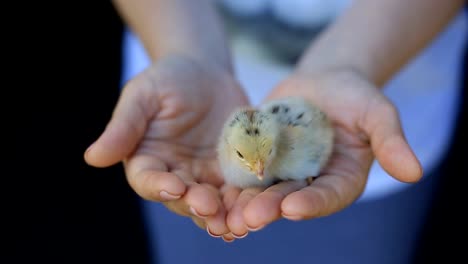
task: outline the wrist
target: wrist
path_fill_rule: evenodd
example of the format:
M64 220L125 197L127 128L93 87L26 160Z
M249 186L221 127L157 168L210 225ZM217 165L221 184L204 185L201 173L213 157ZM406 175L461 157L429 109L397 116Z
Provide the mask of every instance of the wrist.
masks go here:
M297 72L302 74L317 75L333 72L336 73L352 73L359 76L378 87L382 87L387 80L384 68L379 65L372 54L364 54L361 50L353 49L349 46L329 45L329 41L321 41L320 38L317 42L313 43L300 59L296 67Z

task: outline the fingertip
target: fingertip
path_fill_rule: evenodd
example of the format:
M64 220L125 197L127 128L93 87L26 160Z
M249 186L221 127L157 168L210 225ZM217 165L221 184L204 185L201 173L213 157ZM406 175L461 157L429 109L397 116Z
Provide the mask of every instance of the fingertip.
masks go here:
M226 221L226 211L224 210L218 210L218 212L213 216L206 218L207 227L207 231L210 235L215 237L219 237L225 234L228 234L230 231L227 226Z
M243 209L238 206L234 206L231 211L227 214L226 221L228 228L231 232L236 234L236 236L241 236L247 232L248 232L248 230L243 217L242 210Z
M281 200L275 199L277 197L272 197L273 195L266 193L262 193L249 202L248 202L243 211L243 217L246 225L251 229L256 229L257 227L265 225L271 222L280 217L280 206Z
M206 217L215 215L218 211L221 203L219 196L211 191L208 187L198 184L193 184L189 186L189 187L184 197L185 200L188 205L195 210L198 215L202 217Z
M178 177L175 175L168 172L159 172L162 174L167 176L165 177L161 177L156 185L160 186L161 192L166 192L175 196L183 196L186 191L187 187L183 181Z
M367 111L368 116L363 120L367 120L363 126L364 130L370 135L372 149L379 163L386 172L399 181L408 183L420 181L422 175L422 167L405 138L404 134L396 107L386 99L382 100L378 100Z
M145 199L149 200L162 202L167 201L176 200L180 198L185 194L186 188L185 183L181 180L175 175L168 172L154 171L145 171L134 177L129 178L130 184L139 195Z
M302 199L301 195L296 193L293 193L289 195L282 201L281 206L281 213L283 217L288 218L287 216L293 216L297 215L301 212L303 212L303 207L301 204L303 199Z
M237 236L241 236L247 232L248 232L248 227L245 222L244 211L247 204L256 196L263 190L259 188L250 188L242 190L242 191L232 207L229 212L226 219L227 224L232 233L233 233Z
M289 195L307 186L305 181L285 181L271 186L248 202L244 210L244 218L246 223L249 228L256 228L270 223L280 218L282 213L281 209L281 205L284 199Z
M87 163L92 166L100 168L111 166L123 160L127 156L129 152L129 148L134 148L129 144L128 140L125 140L122 132L123 128L111 121L103 132L96 141L91 144L84 152L84 158Z
M283 217L290 220L295 221L312 218L318 216L320 209L320 205L318 202L321 198L313 192L297 191L289 195L282 201L281 206L281 213Z
M401 137L396 137L387 140L384 144L381 149L377 154L377 159L381 165L384 170L397 180L408 183L416 183L422 178L423 174L423 169L419 161L407 142Z
M121 160L111 160L107 159L107 157L106 153L102 151L102 148L99 143L94 142L93 144L92 144L85 150L84 155L84 159L87 164L91 166L99 168L103 168L114 165L115 164Z
M227 234L226 234L222 236L223 241L229 243L233 242L234 240L235 242L235 236L231 233Z
M408 183L416 183L420 181L422 179L423 175L423 170L422 166L419 161L414 155L413 157L413 161L408 164L408 168L406 170L406 174L401 177L400 176L401 181Z

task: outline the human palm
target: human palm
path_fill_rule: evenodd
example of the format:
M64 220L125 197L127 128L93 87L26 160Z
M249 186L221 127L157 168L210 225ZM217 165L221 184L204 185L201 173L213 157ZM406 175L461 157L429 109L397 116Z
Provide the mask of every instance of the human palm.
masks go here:
M258 188L250 188L243 190L231 188L227 191L224 200L229 211L227 222L229 228L236 236L241 236L250 230L257 230L281 217L296 220L308 219L332 214L348 206L360 196L366 184L370 167L375 157L386 171L396 179L405 182L415 182L422 176L422 168L407 143L402 132L396 109L378 89L358 74L351 71L333 71L314 76L309 74L294 73L273 90L266 100L290 96L302 96L314 103L328 115L334 125L335 133L335 147L330 161L319 177L309 186L306 182L290 181L274 185L265 190Z
M204 228L208 226L211 233L224 234L228 232L225 222L226 213L220 199L219 188L223 182L216 159L216 144L225 119L235 107L248 104L248 100L231 75L218 68L180 57L171 57L162 59L127 83L123 90L111 120L102 135L86 152L85 158L88 163L97 167L105 167L123 161L128 181L134 190L142 197L148 200L163 202L169 209L179 214L192 217L197 224Z

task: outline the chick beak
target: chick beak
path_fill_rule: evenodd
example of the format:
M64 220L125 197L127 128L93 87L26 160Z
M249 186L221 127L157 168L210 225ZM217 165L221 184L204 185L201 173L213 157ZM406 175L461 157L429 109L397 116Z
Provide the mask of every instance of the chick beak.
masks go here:
M255 170L257 178L261 181L263 180L264 176L264 165L262 161L257 161L255 165Z

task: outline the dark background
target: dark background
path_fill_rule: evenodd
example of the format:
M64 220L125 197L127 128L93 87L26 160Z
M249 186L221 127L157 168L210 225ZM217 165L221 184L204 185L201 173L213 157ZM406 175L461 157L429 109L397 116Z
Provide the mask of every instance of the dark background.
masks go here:
M110 118L119 94L121 62L121 37L123 25L109 1L68 1L39 3L28 3L8 9L17 17L10 24L16 27L12 32L15 49L22 57L16 60L14 68L16 84L13 89L13 105L7 113L14 113L14 154L15 162L7 176L13 178L13 184L3 187L9 192L7 203L11 205L11 210L6 217L11 219L11 226L6 226L13 243L13 257L7 263L144 263L149 260L145 234L138 198L126 181L121 164L104 169L92 168L84 163L83 154L86 149L102 132Z

